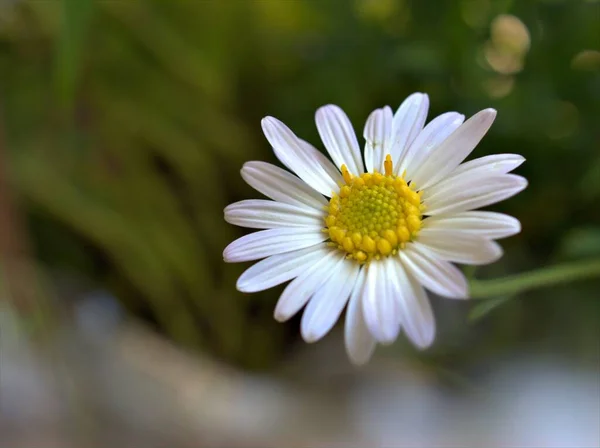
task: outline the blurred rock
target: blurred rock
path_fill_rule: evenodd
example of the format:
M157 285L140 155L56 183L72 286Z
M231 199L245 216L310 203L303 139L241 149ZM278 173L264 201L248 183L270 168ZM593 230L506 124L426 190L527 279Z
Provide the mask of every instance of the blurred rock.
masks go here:
M568 447L597 446L600 442L600 394L597 371L583 371L559 358L530 357L489 363L469 390L450 392L440 387L434 376L413 363L380 355L365 369L353 369L344 358L339 332L319 344L309 346L288 362L277 376L247 374L226 367L212 360L193 357L140 326L131 323L116 327L113 336L99 339L79 326L66 327L57 342L55 358L39 352L25 342L13 318L3 311L2 381L1 388L2 427L0 445L16 447L93 446L193 447L198 446L277 447L288 446L513 446Z

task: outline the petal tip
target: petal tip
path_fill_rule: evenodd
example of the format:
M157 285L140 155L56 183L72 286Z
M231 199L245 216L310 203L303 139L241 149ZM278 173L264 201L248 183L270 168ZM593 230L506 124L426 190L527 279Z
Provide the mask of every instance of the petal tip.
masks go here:
M233 250L232 246L235 242L235 241L231 243L223 250L223 260L228 263L233 263L238 262L237 257L233 256L235 255L235 251Z
M462 280L464 280L464 283L457 284L455 289L453 292L453 298L461 300L465 300L469 298L469 286L467 280L466 280L463 275Z
M522 229L522 226L519 220L515 218L514 219L514 225L513 230L514 228L515 234L516 234L520 233Z
M347 351L348 358L351 364L356 367L361 367L365 366L368 362L370 358L370 356L366 357L361 357L350 354L351 353Z
M489 261L490 264L495 262L502 258L504 251L501 245L495 242L494 241L492 252Z
M303 339L306 343L311 344L316 342L320 339L320 335L316 334L313 332L304 331L303 333L301 330L301 335Z
M272 138L274 133L275 133L279 130L277 128L285 127L285 125L279 120L275 118L270 116L265 116L261 121L261 127L267 139Z
M425 336L425 339L418 341L419 342L413 341L414 346L419 350L422 351L429 349L432 346L435 339L435 332L434 332L430 335Z
M525 177L517 175L510 175L514 177L515 181L516 189L516 193L518 193L522 191L528 187L528 181Z
M514 164L511 170L511 171L522 165L526 160L522 155L518 154L513 154L514 160Z
M483 126L487 129L489 128L496 118L497 112L494 108L488 108L480 111L473 115L468 121L471 121L474 125Z
M261 125L264 129L265 125L270 124L273 122L274 118L270 116L266 116L261 119Z
M261 119L261 123L270 122L275 122L280 121L275 118L275 117L267 115Z
M337 111L342 109L337 105L333 104L329 103L331 104L326 104L322 106L319 107L316 112L317 114L319 113L323 113L329 110L333 110Z
M398 335L397 334L393 335L387 334L382 334L377 338L376 338L379 343L384 346L389 346L393 344L396 340Z
M274 318L277 322L282 323L286 322L291 316L290 316L286 313L282 312L277 306L274 311L273 316Z
M251 293L256 292L258 291L253 288L251 288L252 282L244 278L244 274L242 274L238 279L236 282L236 288L239 292L246 293Z

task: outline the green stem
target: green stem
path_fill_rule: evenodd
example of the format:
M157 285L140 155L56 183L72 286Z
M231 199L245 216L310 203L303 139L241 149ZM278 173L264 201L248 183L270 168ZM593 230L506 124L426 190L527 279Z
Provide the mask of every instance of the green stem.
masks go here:
M563 264L497 279L489 280L470 280L471 297L477 299L488 298L503 295L514 294L541 287L545 287L573 281L596 277L600 277L600 259L586 260Z

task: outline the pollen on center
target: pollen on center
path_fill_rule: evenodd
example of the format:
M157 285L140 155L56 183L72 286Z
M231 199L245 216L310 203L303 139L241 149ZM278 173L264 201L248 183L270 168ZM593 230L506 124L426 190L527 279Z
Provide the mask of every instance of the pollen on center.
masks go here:
M386 256L396 254L405 244L416 236L421 226L422 216L421 193L416 191L400 176L393 175L392 161L388 153L384 163L385 173L367 173L354 177L343 164L341 168L345 184L341 186L339 194L334 194L329 203L325 231L329 234L330 244L347 253L347 257L363 263Z

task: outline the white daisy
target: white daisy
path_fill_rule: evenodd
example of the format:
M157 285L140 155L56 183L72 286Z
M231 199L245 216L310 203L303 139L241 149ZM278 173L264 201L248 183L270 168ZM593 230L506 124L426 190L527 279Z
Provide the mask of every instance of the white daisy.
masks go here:
M462 272L450 262L477 265L491 263L502 257L502 249L494 240L520 232L520 222L511 216L487 211L471 211L508 198L523 190L528 183L523 177L508 173L523 163L524 157L512 154L493 155L462 163L487 132L496 115L495 109L485 109L464 122L464 116L455 112L443 113L424 126L429 103L427 94L415 93L407 98L394 114L389 106L371 112L364 129L365 146L363 159L355 133L347 116L338 106L326 105L315 112L317 129L333 162L274 117L262 119L262 128L278 159L297 176L268 163L255 161L244 164L240 174L248 184L272 200L244 200L225 207L225 221L236 225L263 230L241 237L224 248L224 258L228 263L263 259L244 271L237 283L238 290L249 293L266 289L290 280L277 303L274 315L278 321L286 321L306 305L301 322L301 335L308 342L318 341L333 327L346 305L345 344L350 360L356 364L366 363L378 343L391 344L402 329L415 346L422 349L431 345L435 335L435 320L425 289L445 297L463 299L468 297L468 284Z

